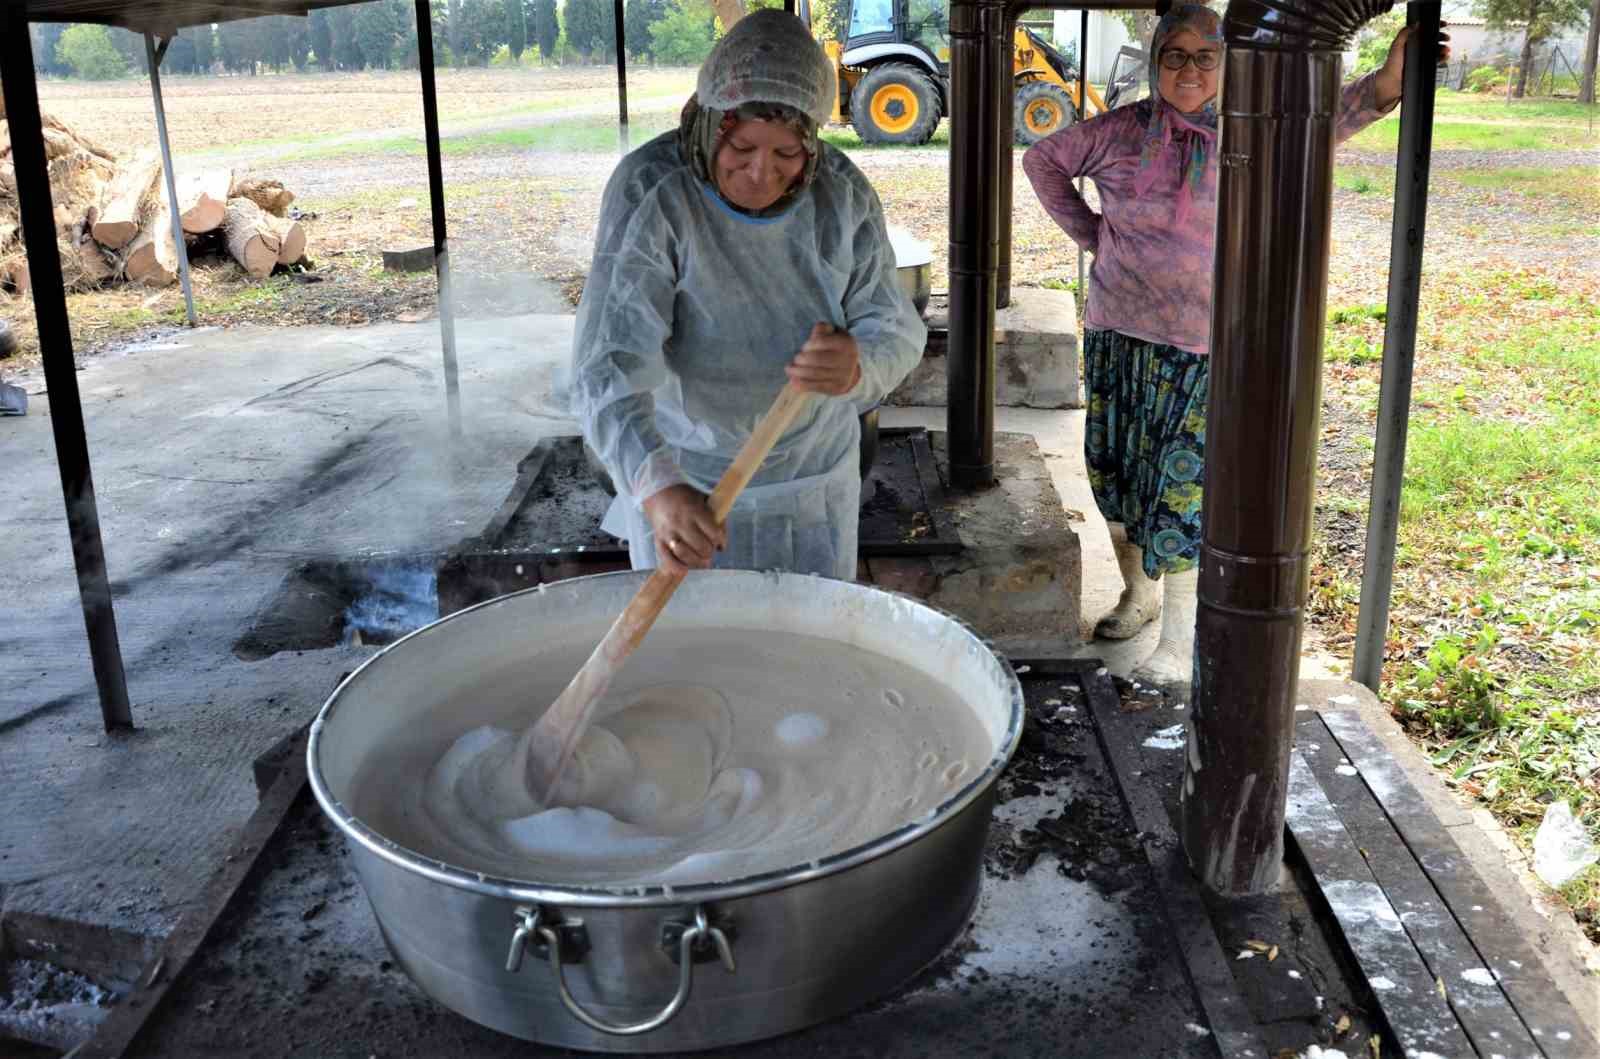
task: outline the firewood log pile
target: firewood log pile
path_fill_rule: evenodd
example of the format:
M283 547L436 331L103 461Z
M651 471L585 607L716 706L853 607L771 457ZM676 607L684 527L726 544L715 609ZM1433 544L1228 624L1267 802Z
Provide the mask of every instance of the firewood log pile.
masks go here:
M78 291L125 282L160 288L176 282L179 262L160 158L152 148L122 156L97 145L46 113L42 120L63 279L68 291ZM178 175L175 201L190 260L213 253L230 255L253 279L265 278L275 267L300 263L306 256L306 234L301 223L288 215L294 195L276 180L237 176L228 169L209 169ZM22 236L8 122L0 96L0 291L20 295L30 288L30 276Z

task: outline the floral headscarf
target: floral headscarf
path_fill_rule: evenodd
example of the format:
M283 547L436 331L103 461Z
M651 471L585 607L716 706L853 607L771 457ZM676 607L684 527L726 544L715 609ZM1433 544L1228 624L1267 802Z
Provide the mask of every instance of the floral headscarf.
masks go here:
M1179 179L1177 222L1187 219L1194 191L1202 185L1209 157L1217 141L1217 114L1215 98L1205 103L1199 111L1185 115L1161 96L1159 88L1161 50L1167 39L1184 28L1192 31L1209 43L1222 45L1220 20L1214 11L1196 2L1177 5L1162 18L1152 36L1149 52L1150 98L1139 102L1138 117L1146 129L1134 188L1143 193L1161 177L1176 168Z
M757 102L745 103L728 112L700 106L697 96L691 96L681 112L678 136L680 151L696 175L715 191L714 160L725 136L744 120L760 120L783 124L798 135L807 154L807 162L800 176L776 203L759 212L744 210L728 202L729 207L757 217L775 216L787 210L796 196L814 180L819 157L818 124L793 107L785 104Z

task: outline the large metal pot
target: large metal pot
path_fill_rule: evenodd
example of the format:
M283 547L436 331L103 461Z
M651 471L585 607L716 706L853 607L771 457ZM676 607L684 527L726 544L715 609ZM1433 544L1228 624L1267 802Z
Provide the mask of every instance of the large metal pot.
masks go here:
M887 229L896 263L896 276L898 284L911 300L919 314L925 313L931 297L931 269L932 255L931 248L906 229L890 224Z
M719 571L688 577L657 625L680 630L763 629L778 637L804 635L853 645L914 667L956 691L978 716L994 747L990 759L968 784L924 819L818 862L718 884L620 891L478 875L401 849L351 814L352 785L389 733L487 685L526 688L553 647L596 642L643 582L643 573L606 574L545 585L460 611L399 640L359 668L328 700L312 727L308 752L311 783L321 807L343 832L385 938L400 965L435 999L479 1023L518 1037L567 1047L614 1052L654 1052L728 1045L792 1031L868 1003L902 985L939 954L969 918L977 893L995 780L1017 745L1024 716L1020 688L1011 668L965 625L916 601L859 585L798 575Z

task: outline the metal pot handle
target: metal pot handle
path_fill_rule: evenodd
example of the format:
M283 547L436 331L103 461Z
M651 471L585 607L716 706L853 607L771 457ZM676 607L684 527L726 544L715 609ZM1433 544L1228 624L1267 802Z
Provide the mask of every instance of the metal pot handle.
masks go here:
M573 1016L592 1029L615 1036L631 1036L646 1033L659 1028L674 1018L687 1002L692 986L696 945L708 940L715 946L717 956L730 974L737 970L728 935L719 927L709 923L704 907L696 905L692 924L667 924L664 933L674 933L678 930L676 961L679 965L678 983L674 996L660 1012L644 1021L624 1024L608 1022L586 1011L571 994L564 977L562 950L563 928L542 923L540 913L518 908L519 924L513 938L507 969L514 971L520 964L521 950L530 934L537 934L545 947L548 961L556 980L561 1001Z

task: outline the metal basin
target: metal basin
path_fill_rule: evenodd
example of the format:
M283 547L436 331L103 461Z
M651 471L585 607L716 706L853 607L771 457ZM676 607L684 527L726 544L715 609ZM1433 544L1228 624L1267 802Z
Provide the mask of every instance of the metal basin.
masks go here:
M779 1035L843 1013L894 991L940 954L969 918L976 898L995 781L1020 739L1023 711L1020 687L1010 667L965 625L921 603L860 585L798 575L720 571L691 575L680 588L657 625L686 631L749 628L843 642L912 666L955 691L977 716L994 750L975 778L927 817L820 861L718 884L620 891L478 875L398 847L349 813L354 784L388 736L485 681L528 681L552 643L596 642L645 579L639 572L608 574L545 585L455 613L396 642L363 665L329 698L312 727L308 752L311 784L322 809L345 834L380 927L397 961L428 994L474 1021L524 1039L586 1050L648 1052L709 1048Z
M925 313L931 297L931 263L926 262L918 264L897 266L896 273L897 281L902 289L912 301L919 314Z

